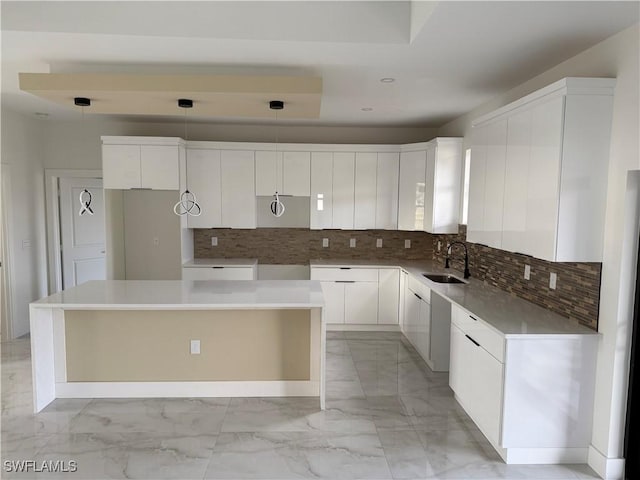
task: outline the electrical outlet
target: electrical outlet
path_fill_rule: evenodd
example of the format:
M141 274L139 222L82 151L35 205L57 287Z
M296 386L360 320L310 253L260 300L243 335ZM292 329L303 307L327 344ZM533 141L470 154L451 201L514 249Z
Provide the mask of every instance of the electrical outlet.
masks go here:
M350 248L355 248L356 246L356 240L355 238L351 238L350 241Z
M322 241L322 247L325 248L329 247L329 239L327 238L323 238Z
M404 243L405 250L406 249L412 248L411 247L411 240L407 239L406 239Z
M155 246L159 246L160 242L159 238L158 237L154 237L153 240L153 245Z
M525 265L524 274L524 279L529 280L530 280L531 265Z
M376 247L378 248L382 248L383 244L383 239L377 239L376 242Z
M200 340L191 340L190 343L190 353L193 354L200 354Z
M26 249L31 248L31 241L29 240L22 240L22 249Z
M218 238L216 237L211 237L211 246L218 246Z
M439 241L437 243L437 251L440 252L441 250L442 243L443 242Z
M550 272L549 287L549 288L554 290L556 289L557 279L557 274L552 272L551 274Z

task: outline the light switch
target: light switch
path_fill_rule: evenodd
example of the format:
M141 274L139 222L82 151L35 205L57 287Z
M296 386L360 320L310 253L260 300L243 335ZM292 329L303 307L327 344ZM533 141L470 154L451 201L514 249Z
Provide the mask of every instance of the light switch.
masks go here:
M329 247L329 239L327 238L323 238L322 241L322 247L326 248Z
M439 241L437 243L437 251L439 252L441 251L441 247L442 243L443 242Z
M200 340L191 340L190 343L190 353L193 354L200 354Z
M355 238L351 238L350 241L350 248L355 248L356 246L356 240Z
M216 237L211 237L211 246L218 246L218 238Z
M412 248L411 247L411 240L407 239L406 239L404 243L405 250L406 249Z
M529 280L530 280L531 265L525 265L524 274L524 279Z
M378 248L382 248L383 244L383 239L377 239L376 242L376 247Z
M556 289L557 279L557 274L552 272L551 274L550 272L549 287L549 288L554 290Z
M31 248L31 241L29 240L22 240L22 249L26 249Z

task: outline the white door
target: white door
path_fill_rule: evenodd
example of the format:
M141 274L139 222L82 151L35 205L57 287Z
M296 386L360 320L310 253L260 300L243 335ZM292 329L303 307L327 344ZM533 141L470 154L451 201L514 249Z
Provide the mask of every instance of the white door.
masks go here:
M60 194L60 211L62 254L62 268L63 288L66 289L90 280L106 279L105 258L104 192L102 185L102 179L88 178L60 178L59 184ZM86 188L91 194L91 202L90 207L94 214L85 213L81 215L82 206L79 197ZM84 194L83 199L89 196Z
M1 335L2 341L13 339L12 310L13 301L10 280L11 268L10 243L8 235L12 211L9 203L10 199L11 179L8 165L3 164L0 168L1 181L0 208L0 251L2 266L1 264L0 287L0 301L1 305L0 312Z
M353 230L354 226L354 211L355 177L355 153L340 153L338 152L333 154L333 229L340 229Z
M351 283L345 283L345 323L354 324L376 324L378 313L378 282L353 282Z
M310 214L310 229L328 229L332 228L333 196L333 154L330 152L312 152L311 157L311 177Z

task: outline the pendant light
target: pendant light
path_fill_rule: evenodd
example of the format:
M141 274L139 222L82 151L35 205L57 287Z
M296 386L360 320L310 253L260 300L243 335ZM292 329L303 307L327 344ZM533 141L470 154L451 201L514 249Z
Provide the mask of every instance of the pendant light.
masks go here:
M94 215L93 209L91 208L92 196L91 192L86 188L80 193L79 198L80 208L78 214L80 217L86 214L90 215ZM74 104L81 107L81 115L82 113L81 122L82 127L80 131L84 132L84 109L92 104L90 98L80 97L74 97Z
M274 196L274 200L271 202L270 207L271 213L276 217L280 217L284 214L285 210L285 205L281 201L277 190L278 168L278 127L277 123L278 117L278 111L284 109L284 102L279 100L273 100L269 102L270 109L275 111L276 129L275 149L276 167L276 190Z
M202 212L200 205L197 202L195 194L194 194L188 190L188 186L186 186L184 191L180 195L179 201L174 205L173 210L175 214L181 216L185 215L192 216L200 216ZM194 107L192 99L178 99L178 107L183 108L185 113L184 116L184 138L185 142L188 140L187 135L187 109ZM188 149L185 149L185 177L186 175L185 184L188 179L188 160L187 155Z

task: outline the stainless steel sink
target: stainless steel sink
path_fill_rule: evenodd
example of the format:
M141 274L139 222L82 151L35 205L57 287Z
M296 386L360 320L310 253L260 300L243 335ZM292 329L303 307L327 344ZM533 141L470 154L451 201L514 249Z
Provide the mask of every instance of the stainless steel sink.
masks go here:
M469 283L452 275L448 274L424 273L423 274L424 277L432 281L437 283L458 284L466 284Z

